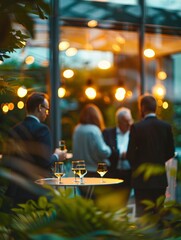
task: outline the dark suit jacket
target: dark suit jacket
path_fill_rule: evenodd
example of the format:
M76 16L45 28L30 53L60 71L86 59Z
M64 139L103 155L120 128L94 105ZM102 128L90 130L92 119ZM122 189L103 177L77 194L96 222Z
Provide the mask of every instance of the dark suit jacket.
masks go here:
M22 122L18 124L10 130L9 135L8 144L6 147L7 151L5 151L3 162L3 166L10 168L13 174L17 174L23 179L18 184L12 181L7 191L7 195L15 199L15 203L23 202L29 199L36 199L36 194L32 193L35 189L36 188L29 185L30 189L25 189L26 181L33 184L35 179L39 178L48 177L52 176L51 165L57 160L56 156L52 155L52 145L50 132L48 127L44 124L40 123L35 119L31 117L26 117ZM21 184L25 181L25 185Z
M108 128L103 131L103 136L106 143L111 148L112 152L110 157L109 158L111 164L109 168L108 169L107 177L118 177L117 174L117 166L119 158L119 150L117 148L117 144L116 131L116 127L112 128Z
M45 124L41 123L40 123L35 119L31 117L26 117L23 121L14 127L9 133L10 141L14 141L15 145L11 147L10 151L14 157L19 157L41 168L44 170L50 171L51 170L51 166L57 158L51 153L53 152L52 148L52 144L51 137L49 129Z
M165 162L174 156L174 144L171 126L167 123L158 119L157 117L151 116L137 123L133 124L130 130L130 137L127 154L127 158L130 162L133 174L137 168L141 165L145 163L149 163L165 167ZM156 175L151 177L146 181L143 179L143 175L139 175L138 177L132 177L132 184L134 188L164 188L167 186L167 182L166 171L164 173L160 175Z

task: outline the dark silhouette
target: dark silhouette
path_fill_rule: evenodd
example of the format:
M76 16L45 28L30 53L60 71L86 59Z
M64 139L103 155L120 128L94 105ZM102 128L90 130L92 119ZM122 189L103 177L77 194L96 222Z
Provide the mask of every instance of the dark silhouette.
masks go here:
M147 95L140 96L139 106L141 117L144 119L139 122L132 125L130 131L130 139L127 154L127 158L130 162L132 170L132 185L134 189L135 193L136 209L136 216L139 217L145 213L145 205L140 201L147 199L155 202L157 198L161 196L165 196L165 193L167 185L167 179L165 167L165 162L174 156L174 142L171 127L169 124L157 118L156 113L157 103L155 98L151 95ZM152 165L153 169L151 176L145 178L145 172L149 171ZM160 169L159 173L156 174L156 170Z

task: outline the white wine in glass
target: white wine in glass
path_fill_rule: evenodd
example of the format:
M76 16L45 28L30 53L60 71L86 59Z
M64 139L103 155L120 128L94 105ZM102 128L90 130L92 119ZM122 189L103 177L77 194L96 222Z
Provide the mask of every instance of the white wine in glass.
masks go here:
M60 140L59 143L59 149L62 151L66 150L66 145L65 140Z
M80 184L83 184L84 183L83 178L87 173L86 165L82 163L78 163L76 168L75 173L79 176L80 180Z
M103 182L103 177L107 172L108 171L107 164L102 162L103 163L98 163L97 172L101 177L101 181L103 184L104 180Z
M74 182L77 182L76 177L76 172L77 164L80 162L78 161L72 161L72 165L71 169L74 174Z
M55 162L54 173L54 174L58 179L58 184L62 183L61 182L61 178L65 175L65 171L64 164L63 162Z

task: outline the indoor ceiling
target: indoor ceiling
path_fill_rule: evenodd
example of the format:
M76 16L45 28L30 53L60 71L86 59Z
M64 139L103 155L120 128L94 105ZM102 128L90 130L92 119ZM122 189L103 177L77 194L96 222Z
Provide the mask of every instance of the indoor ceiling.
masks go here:
M69 42L71 47L75 47L79 50L89 50L110 51L116 54L137 55L139 46L138 45L139 33L137 28L137 31L125 30L114 30L94 28L83 27L83 28L78 27L66 26L62 26L60 29L60 41L65 40ZM157 57L168 55L181 52L181 37L175 31L175 35L166 34L158 33L145 33L145 47L154 48ZM46 25L36 25L36 38L29 41L28 46L35 47L48 47L49 43L48 28Z
M60 34L60 41L65 40L70 43L70 47L74 47L80 50L85 50L110 52L114 52L115 54L138 55L139 48L140 28L140 7L136 4L119 4L109 1L87 1L67 0L65 1L61 1L61 16L58 18L60 26L59 30ZM154 8L147 8L146 23L144 28L145 30L145 48L149 47L154 49L157 57L179 53L181 52L181 15L179 11L169 12L162 9ZM49 48L49 20L44 20L36 19L35 32L35 38L28 41L27 48ZM87 26L88 21L94 19L96 20L98 24L95 28L91 28Z

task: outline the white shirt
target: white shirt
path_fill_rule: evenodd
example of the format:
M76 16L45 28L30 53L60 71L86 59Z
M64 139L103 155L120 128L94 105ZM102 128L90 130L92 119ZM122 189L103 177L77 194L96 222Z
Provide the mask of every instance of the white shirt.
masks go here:
M129 131L125 132L127 133L122 133L120 129L118 128L116 128L117 145L117 149L119 149L120 157L123 152L127 152L127 150L129 139ZM117 168L119 169L123 169L125 170L130 169L130 165L128 161L127 160L123 160L119 159Z

